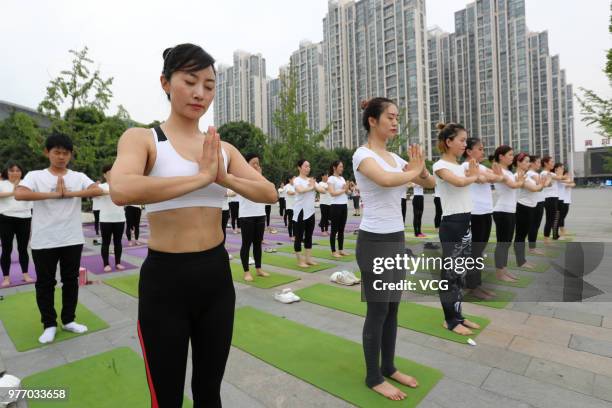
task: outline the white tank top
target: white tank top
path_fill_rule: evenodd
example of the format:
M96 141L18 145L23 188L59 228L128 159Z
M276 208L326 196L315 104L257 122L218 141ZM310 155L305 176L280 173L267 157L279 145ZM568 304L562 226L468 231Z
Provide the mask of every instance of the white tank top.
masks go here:
M198 163L188 160L178 154L160 127L152 128L153 137L156 145L156 160L149 175L156 177L165 177L192 176L198 174L199 170ZM180 208L197 207L205 207L222 208L225 200L226 188L214 183L207 186L170 200L163 201L158 203L146 204L145 207L148 213ZM228 167L228 162L227 153L222 148L222 154L226 171Z

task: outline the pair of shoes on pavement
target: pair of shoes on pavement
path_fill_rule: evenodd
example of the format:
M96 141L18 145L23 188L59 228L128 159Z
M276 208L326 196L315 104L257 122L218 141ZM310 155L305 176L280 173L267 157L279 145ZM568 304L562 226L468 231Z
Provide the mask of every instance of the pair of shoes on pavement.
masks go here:
M351 286L355 284L360 283L360 279L356 277L354 273L350 271L342 270L344 271L338 271L333 273L330 277L330 281L335 283L344 285Z
M282 303L289 304L295 302L300 301L300 297L296 295L293 293L291 288L285 288L280 292L276 292L274 296L275 300L276 300Z

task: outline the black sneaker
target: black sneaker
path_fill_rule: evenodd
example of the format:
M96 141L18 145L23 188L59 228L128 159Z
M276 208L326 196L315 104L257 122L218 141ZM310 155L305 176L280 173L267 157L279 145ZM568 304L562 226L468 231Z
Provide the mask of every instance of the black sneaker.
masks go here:
M93 240L93 245L96 246L98 246L102 244L96 239Z

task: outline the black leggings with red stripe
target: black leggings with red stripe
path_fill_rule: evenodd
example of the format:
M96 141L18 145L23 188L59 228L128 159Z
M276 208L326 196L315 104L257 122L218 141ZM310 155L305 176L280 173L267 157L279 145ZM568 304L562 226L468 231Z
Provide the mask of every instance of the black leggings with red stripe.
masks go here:
M189 345L191 341L193 371L191 383L194 407L221 407L220 388L231 343L234 317L235 295L228 255L221 243L216 247L202 252L182 253L166 253L150 249L140 271L138 319L138 331L144 358L147 378L151 395L152 407L182 407Z

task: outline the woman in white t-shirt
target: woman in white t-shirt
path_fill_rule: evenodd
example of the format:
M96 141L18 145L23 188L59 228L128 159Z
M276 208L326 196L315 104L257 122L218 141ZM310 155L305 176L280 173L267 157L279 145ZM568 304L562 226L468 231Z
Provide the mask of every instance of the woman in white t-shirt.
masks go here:
M567 233L565 227L565 220L567 216L571 202L571 191L576 185L575 183L569 174L567 168L564 171L564 177L566 177L568 181L563 182L564 186L559 198L562 203L561 205L559 225L559 233L561 237L565 236Z
M522 187L526 176L525 172L519 171L516 177L509 169L512 165L514 158L514 153L512 147L505 145L501 145L495 150L494 154L490 157L490 161L497 163L501 166L504 177L502 181L495 183L495 187L497 194L497 198L493 210L493 217L496 227L496 236L497 242L495 250L496 279L508 282L516 282L519 278L507 270L508 256L508 251L513 240L516 222L517 189Z
M296 195L295 190L293 183L295 179L295 176L290 176L285 182L284 189L286 196L285 221L288 230L288 234L291 240L294 241L294 224L293 220L295 196Z
M0 181L0 238L2 245L2 254L0 257L0 263L3 275L2 287L6 287L10 285L10 277L11 255L13 247L13 241L16 236L19 256L19 262L22 272L23 280L28 283L34 282L28 272L29 259L28 248L28 243L30 235L32 212L32 202L28 201L17 201L14 197L14 190L21 180L23 173L23 168L15 162L9 162L6 169L2 173L2 181Z
M525 256L525 240L529 233L531 226L536 222L537 214L538 195L543 189L545 180L544 178L536 180L529 176L530 156L523 152L514 157L514 165L517 169L516 177L518 178L519 174L524 173L526 177L522 187L518 191L518 195L516 207L516 233L514 241L514 247L517 266L524 268L532 269L536 266L528 262Z
M344 236L348 212L348 199L347 192L349 189L349 185L343 177L344 164L339 160L335 160L331 165L329 170L330 176L328 180L329 192L331 199L331 208L330 212L331 220L331 226L330 245L332 256L338 258L349 255L344 249ZM336 236L338 244L338 251L336 251Z
M285 184L284 182L281 182L280 186L277 190L279 194L279 213L282 218L283 216L283 219L285 227L287 227L287 220L285 215L286 203L286 193L284 188Z
M559 240L559 217L560 219L558 185L557 181L568 180L567 178L563 176L563 169L562 165L555 168L555 160L550 156L543 156L542 161L543 170L540 175L553 179L549 186L543 189L543 192L545 199L544 205L546 214L544 230L544 243L549 245L551 230L552 232L552 240Z
M466 258L471 257L471 248L472 238L470 228L470 220L472 208L472 202L469 185L477 181L479 173L478 163L473 159L469 160L468 170L458 163L458 158L462 156L466 148L467 133L463 125L452 123L444 124L440 123L437 127L439 131L438 136L438 149L443 156L433 166L437 188L442 207L442 217L439 230L439 236L442 247L443 265L447 266L447 259ZM479 325L466 319L462 314L463 288L465 284L465 278L466 268L455 268L451 267L443 267L441 271L441 280L447 281L447 288L439 291L440 299L444 314L444 327L460 335L467 335L472 334L472 329L480 329Z
M126 218L123 206L118 206L112 202L110 195L111 171L113 165L105 165L102 169L103 175L106 182L99 185L105 195L99 197L100 219L100 225L102 236L101 254L104 266L104 272L112 272L109 260L109 248L112 239L114 247L114 258L116 270L123 270L126 268L121 264L122 248L122 236L124 231Z
M304 268L317 264L312 258L311 252L312 246L312 236L314 231L315 221L315 195L317 191L322 192L323 190L309 174L311 169L310 164L307 160L302 159L297 162L299 174L293 182L296 194L295 198L293 215L295 238L294 245L298 266ZM304 244L304 255L302 255L302 241Z
M100 208L99 204L101 199L101 196L97 197L93 197L91 198L92 206L92 210L94 217L94 226L95 232L97 236L100 236L100 231L99 226L100 220L99 215L100 217ZM98 241L94 238L94 245L99 245ZM100 183L100 180L98 180L98 183Z
M530 229L528 234L529 248L529 253L536 255L544 255L544 252L536 248L537 237L544 213L544 201L545 199L543 189L542 191L535 193L537 202L535 212L534 222L530 225ZM527 172L527 177L532 179L536 184L540 184L540 178L542 181L544 188L548 187L552 180L550 177L545 176L541 176L539 172L541 168L541 157L537 155L530 155L530 168Z
M381 285L403 282L406 272L400 264L378 269L379 261L405 256L404 225L401 212L401 197L405 195L407 183L413 181L429 188L433 187L434 181L425 168L421 149L412 145L409 150L410 163L387 150L386 145L388 140L396 136L398 127L398 108L394 102L385 98L375 98L362 103L363 113L363 125L368 133L367 144L358 148L353 155L353 170L360 189L364 207L356 245L356 258L362 277L362 296L367 303L367 311L363 329L363 344L366 367L366 385L391 400L403 400L406 394L385 380L385 376L412 388L419 386L416 379L397 370L393 363L397 328L397 315L402 292L398 290L381 290Z
M319 206L321 214L321 219L319 223L321 230L323 236L329 236L330 212L330 207L332 199L329 193L328 187L328 174L321 174L321 180L318 184L320 188L325 191L319 193Z
M492 226L493 200L493 195L491 187L491 183L497 182L503 180L502 170L499 165L495 165L492 170L480 164L485 159L484 146L479 138L468 138L464 157L466 160L462 165L467 171L469 167L469 160L474 159L479 165L479 176L476 182L470 185L470 193L473 207L471 213L470 220L472 236L472 257L476 259L482 256L489 240ZM495 292L482 287L481 270L476 268L466 273L465 286L466 290L474 297L484 300L490 300L495 296Z
M424 191L423 187L417 184L412 183L413 185L413 195L412 199L413 217L413 224L415 237L420 238L427 238L427 235L424 234L421 229L422 223L422 217L424 209Z
M262 246L266 224L266 205L262 203L258 203L241 196L239 203L239 216L241 228L241 233L242 242L240 252L240 256L244 274L243 279L248 282L254 281L253 277L249 270L249 255L251 244L253 247L253 257L257 276L266 277L270 277L269 273L262 270ZM245 159L249 165L261 174L261 168L258 154L251 153L246 155Z

